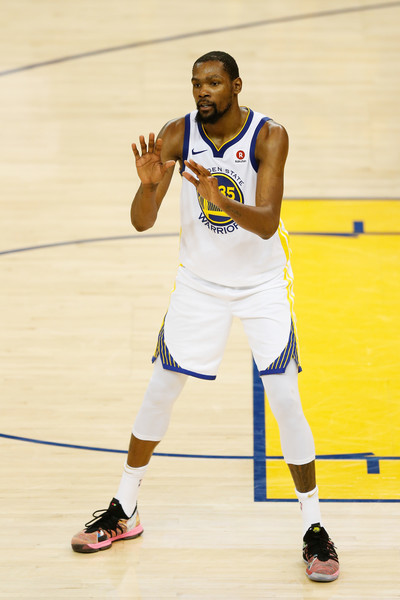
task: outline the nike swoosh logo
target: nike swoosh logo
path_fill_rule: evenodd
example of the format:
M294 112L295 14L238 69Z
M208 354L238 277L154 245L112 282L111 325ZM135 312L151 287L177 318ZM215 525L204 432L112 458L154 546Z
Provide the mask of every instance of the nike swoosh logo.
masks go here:
M195 151L193 148L192 150L192 154L195 155L202 153L207 151L207 149L206 149L199 151Z

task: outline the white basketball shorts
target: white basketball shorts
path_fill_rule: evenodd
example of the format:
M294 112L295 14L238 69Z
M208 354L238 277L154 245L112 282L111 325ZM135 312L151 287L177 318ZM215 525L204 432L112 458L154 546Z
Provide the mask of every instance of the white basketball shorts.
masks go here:
M241 320L260 375L283 373L292 357L300 369L294 315L291 314L286 282L282 273L265 283L247 288L231 288L206 281L196 276L184 267L180 265L177 275L169 306L160 331L153 361L160 355L164 369L176 371L204 379L215 379L229 334L233 317L237 317Z

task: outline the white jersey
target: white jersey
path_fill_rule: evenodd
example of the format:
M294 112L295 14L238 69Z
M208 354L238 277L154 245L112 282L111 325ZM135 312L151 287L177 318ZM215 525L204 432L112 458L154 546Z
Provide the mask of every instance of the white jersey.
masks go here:
M264 240L257 235L238 226L235 221L220 209L199 195L195 187L183 177L180 206L181 220L180 263L199 277L211 282L232 287L244 287L256 285L269 281L290 268L289 263L289 250L287 244L287 234L281 223L277 232L268 240ZM212 176L217 178L220 191L227 196L243 204L255 206L258 165L254 155L257 136L261 128L269 118L248 108L248 115L242 128L236 136L218 148L207 135L202 125L195 120L197 110L185 116L185 128L183 152L183 161L192 159L207 168Z

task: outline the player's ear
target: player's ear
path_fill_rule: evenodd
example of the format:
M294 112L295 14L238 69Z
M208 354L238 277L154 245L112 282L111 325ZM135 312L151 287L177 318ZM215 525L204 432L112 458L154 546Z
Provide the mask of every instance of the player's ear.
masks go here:
M238 94L241 92L242 88L242 81L240 77L237 77L239 78L234 79L232 83L234 93L237 94Z

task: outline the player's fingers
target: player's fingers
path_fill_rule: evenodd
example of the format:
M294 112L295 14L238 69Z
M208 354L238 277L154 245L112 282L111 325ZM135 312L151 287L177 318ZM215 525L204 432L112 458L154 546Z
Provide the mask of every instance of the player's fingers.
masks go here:
M191 159L189 162L190 167L194 172L200 176L209 176L209 171L203 166L198 163L197 163Z
M146 153L147 151L147 147L144 136L142 134L140 137L139 135L139 140L141 148L142 154L142 155Z
M186 171L184 171L182 175L186 179L196 187L196 189L199 184L199 180L194 177Z
M155 147L155 152L157 155L161 155L161 152L163 143L161 138L157 138L156 140Z
M149 136L148 151L152 153L154 151L154 147L155 135L154 133L150 133Z
M190 161L185 160L185 165L193 172L198 176L201 174L199 169L200 165L199 165L194 161L190 160Z
M131 145L133 153L136 159L139 159L140 157L140 155L138 151L137 147L135 143L134 143Z
M198 173L199 171L199 166L196 162L191 159L192 160L186 161L185 160L185 164L194 172Z
M173 160L168 160L170 161L166 161L163 166L163 171L164 173L171 168L175 166L175 161Z

